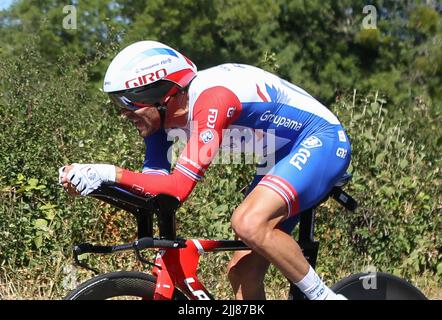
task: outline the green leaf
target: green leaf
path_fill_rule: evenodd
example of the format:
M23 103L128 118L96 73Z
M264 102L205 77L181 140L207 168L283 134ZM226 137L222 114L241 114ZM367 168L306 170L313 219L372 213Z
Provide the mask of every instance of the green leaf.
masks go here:
M371 102L370 108L371 106L371 110L374 114L379 108L379 103L375 102L373 102L372 104Z
M84 253L86 254L82 254L78 256L79 261L85 260L91 255L88 253Z
M48 225L48 221L44 219L36 219L34 222L34 226L38 229L45 229Z
M215 208L214 211L214 212L218 213L227 211L228 209L228 205L226 204L222 204L224 205L221 205Z
M45 204L39 207L39 209L43 211L46 210L51 210L56 208L57 206L50 203L46 203L48 204Z
M41 235L37 235L34 239L34 243L35 245L38 249L41 248L43 241L43 237Z
M379 166L384 159L386 155L386 154L387 153L383 152L381 153L376 156L375 163L376 166Z
M55 218L55 211L53 210L48 210L46 211L45 212L45 218L51 221Z
M403 169L404 169L408 166L409 162L405 159L401 159L399 163L400 168Z
M38 179L34 178L32 178L28 180L28 185L32 187L36 187L38 183Z

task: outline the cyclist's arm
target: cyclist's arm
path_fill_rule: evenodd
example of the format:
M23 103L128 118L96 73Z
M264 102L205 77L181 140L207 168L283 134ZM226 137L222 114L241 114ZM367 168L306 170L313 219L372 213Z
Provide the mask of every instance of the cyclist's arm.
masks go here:
M233 92L224 87L212 87L202 92L196 101L190 119L194 119L191 135L183 151L178 160L175 168L171 174L166 176L152 175L146 175L119 168L117 170L116 183L125 188L141 194L149 194L154 195L162 193L168 194L176 197L181 201L185 201L197 183L203 176L205 171L216 154L222 139L222 130L228 127L236 118L239 114L241 107L240 101Z
M146 174L167 175L170 173L171 164L169 160L171 157L171 148L173 142L167 140L167 134L164 129L157 130L157 132L150 136L145 138L144 139L146 147L145 158L143 165L142 172Z

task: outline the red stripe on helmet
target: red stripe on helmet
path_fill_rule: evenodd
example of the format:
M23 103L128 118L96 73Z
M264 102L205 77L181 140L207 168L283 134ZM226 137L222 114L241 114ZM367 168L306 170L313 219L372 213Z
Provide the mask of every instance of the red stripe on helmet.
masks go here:
M188 85L190 82L196 75L195 71L191 69L184 69L167 75L164 79L174 82L180 86L180 87L184 87Z
M195 68L195 64L189 59L185 56L183 54L183 56L188 64L193 68Z

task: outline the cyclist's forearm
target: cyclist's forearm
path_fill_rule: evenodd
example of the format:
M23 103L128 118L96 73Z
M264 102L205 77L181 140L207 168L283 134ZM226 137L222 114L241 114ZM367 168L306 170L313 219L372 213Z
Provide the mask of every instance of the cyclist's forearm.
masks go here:
M153 195L162 194L166 194L177 197L182 202L186 200L196 185L197 181L190 179L177 170L175 170L171 175L163 175L136 173L122 168L116 167L116 184L128 190L145 195L148 194Z

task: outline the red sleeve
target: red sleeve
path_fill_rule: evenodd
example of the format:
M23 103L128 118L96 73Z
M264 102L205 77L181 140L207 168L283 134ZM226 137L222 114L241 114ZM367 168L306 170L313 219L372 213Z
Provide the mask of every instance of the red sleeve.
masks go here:
M162 193L171 195L176 197L181 201L185 201L199 180L203 177L206 170L215 156L221 143L222 137L222 130L227 128L239 115L241 108L241 103L235 94L227 88L218 86L207 89L200 94L193 107L193 114L190 115L191 123L190 122L191 133L190 137L176 164L174 171L169 175L164 176L148 175L132 172L128 170L124 170L121 178L118 184L123 187L137 193L154 195Z

